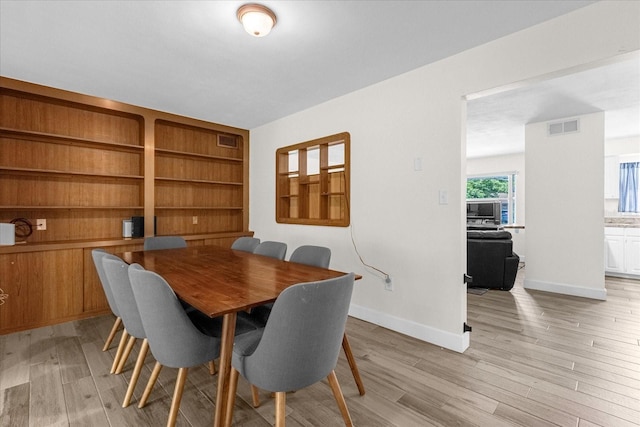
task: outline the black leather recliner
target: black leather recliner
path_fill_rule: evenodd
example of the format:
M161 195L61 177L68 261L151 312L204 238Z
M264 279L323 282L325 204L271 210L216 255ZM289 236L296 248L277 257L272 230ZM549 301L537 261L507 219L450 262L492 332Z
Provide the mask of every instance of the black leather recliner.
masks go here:
M513 244L511 234L507 231L489 231L467 230L467 274L472 277L472 282L467 287L474 287L494 289L509 290L513 287L518 269L519 257L512 249Z

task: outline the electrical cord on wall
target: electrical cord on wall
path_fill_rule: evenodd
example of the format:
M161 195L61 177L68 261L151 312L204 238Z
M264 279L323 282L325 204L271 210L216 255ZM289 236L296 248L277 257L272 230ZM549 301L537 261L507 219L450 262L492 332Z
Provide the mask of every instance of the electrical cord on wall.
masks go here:
M357 255L360 261L363 265L380 273L384 275L385 276L385 280L389 280L390 277L389 274L382 270L365 262L358 250L353 234L353 229L352 225L349 226L350 230L350 233L351 239L355 252Z
M351 241L355 251L361 263L366 267L374 270L384 275L385 281L388 282L390 281L390 275L384 271L380 269L365 262L359 251L353 234L353 229L352 222L350 219L350 225L349 225ZM350 216L350 201L345 190L345 200L347 211ZM344 185L344 188L346 188L346 181L343 173L341 175L341 179Z

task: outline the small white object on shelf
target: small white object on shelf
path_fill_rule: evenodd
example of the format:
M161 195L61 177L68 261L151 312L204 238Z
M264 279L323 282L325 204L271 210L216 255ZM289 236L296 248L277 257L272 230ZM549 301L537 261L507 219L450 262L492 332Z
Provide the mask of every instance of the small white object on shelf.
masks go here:
M11 223L0 223L0 245L4 245L11 246L15 245L15 225Z

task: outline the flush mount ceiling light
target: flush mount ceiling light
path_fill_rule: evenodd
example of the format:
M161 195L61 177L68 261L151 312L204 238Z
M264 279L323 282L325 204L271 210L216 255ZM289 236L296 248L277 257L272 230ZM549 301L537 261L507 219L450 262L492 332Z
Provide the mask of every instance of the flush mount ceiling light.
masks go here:
M243 25L245 30L250 34L256 37L262 37L268 34L276 23L276 16L271 10L264 6L257 4L248 4L240 7L237 12L237 16L239 20Z

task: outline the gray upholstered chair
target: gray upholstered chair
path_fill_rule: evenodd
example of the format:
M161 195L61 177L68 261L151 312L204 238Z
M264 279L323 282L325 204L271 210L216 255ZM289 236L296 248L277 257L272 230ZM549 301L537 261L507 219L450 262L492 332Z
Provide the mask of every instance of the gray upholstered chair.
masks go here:
M146 237L144 241L144 250L154 250L171 249L186 248L187 244L184 238L180 236L155 236L151 237ZM192 306L182 301L181 302L183 308L189 312L195 310Z
M291 255L289 261L324 268L328 268L330 263L331 255L331 250L326 247L308 245L304 245L295 249ZM354 357L351 348L346 332L343 337L343 348L353 376L361 396L365 394L364 386ZM259 402L255 397L254 405Z
M95 267L109 306L112 312L116 317L112 328L108 336L102 351L107 351L113 340L118 330L122 324L122 320L120 316L119 311L112 294L111 288L107 280L102 263L102 258L109 253L101 249L94 249L92 252L92 256ZM112 372L115 371L115 367L117 366L119 356L119 352L117 352L113 362ZM125 332L123 332L123 341L126 340ZM124 348L124 343L121 347ZM118 348L120 351L120 346Z
M261 243L254 249L253 253L255 254L262 255L281 260L284 260L286 253L287 249L287 245L285 243L273 241L266 241Z
M323 268L328 268L330 263L331 253L330 249L326 247L315 246L311 245L304 245L295 249L291 255L289 261ZM269 303L253 308L249 317L255 322L260 325L266 324L268 318L273 304ZM259 403L256 397L254 397L254 406L258 406ZM273 246L269 249L273 251Z
M251 384L276 394L276 425L284 427L286 392L303 388L327 378L346 425L352 425L348 409L334 371L338 358L347 319L355 275L351 273L340 277L317 282L302 283L288 288L282 292L275 302L269 319L265 327L244 335L236 337L233 353L227 417L226 424L231 424L239 373Z
M152 353L157 360L146 388L138 406L144 406L163 366L179 369L167 425L174 426L177 417L183 390L189 368L209 361L218 357L220 349L220 338L207 335L196 328L184 310L175 294L166 281L156 273L145 270L138 264L132 264L129 268L129 275L135 299Z
M289 261L292 262L324 268L328 268L330 263L331 255L331 251L329 248L325 247L309 245L304 245L295 249L291 255Z
M183 237L179 236L154 236L152 237L146 237L144 241L144 250L155 250L166 249L183 248L187 247L186 241Z
M231 249L247 252L253 253L255 249L260 243L260 239L252 237L244 236L240 237L233 242Z
M323 268L328 268L330 264L331 254L331 250L326 247L310 245L304 245L295 249L291 255L289 261ZM365 394L364 386L354 357L346 333L343 335L343 348L353 376L361 396ZM258 325L266 323L269 316L272 304L268 304L254 308L249 316ZM260 403L258 391L253 384L251 388L254 407L258 407Z
M266 241L261 243L255 248L253 253L281 260L284 260L288 246L285 243L273 241ZM260 324L264 325L265 324L273 304L269 303L253 308L249 317L252 321L256 321ZM256 406L259 404L254 396L254 405ZM243 314L239 312L239 316L243 317Z
M129 339L114 372L117 374L121 373L137 339L143 340L122 406L127 407L130 403L133 393L147 354L149 346L137 306L135 302L128 274L128 265L124 261L117 257L112 255L107 255L102 258L103 267L108 281L112 289L114 299L120 311L124 323L125 329L129 335Z

